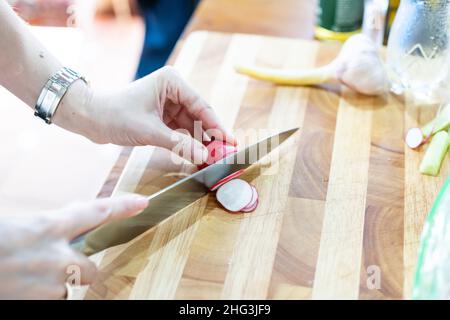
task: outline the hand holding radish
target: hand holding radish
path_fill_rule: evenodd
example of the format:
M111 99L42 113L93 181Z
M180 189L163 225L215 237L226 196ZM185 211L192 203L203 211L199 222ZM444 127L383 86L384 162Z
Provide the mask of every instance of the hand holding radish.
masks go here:
M53 119L56 124L74 132L79 133L97 143L110 143L133 146L148 145L158 146L172 151L196 164L201 164L206 160L207 156L206 148L195 137L195 122L200 123L200 129L203 136L214 130L216 140L224 140L231 144L236 144L235 138L224 127L211 106L195 92L173 67L164 67L149 75L131 83L122 89L112 92L99 92L90 88L79 82L75 83L68 92Z

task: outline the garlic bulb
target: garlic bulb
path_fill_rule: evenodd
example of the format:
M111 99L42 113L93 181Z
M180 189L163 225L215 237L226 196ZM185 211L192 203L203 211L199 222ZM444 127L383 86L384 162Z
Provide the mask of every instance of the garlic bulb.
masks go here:
M337 58L327 65L321 67L310 69L303 69L287 70L249 66L236 65L236 70L240 73L245 74L254 78L284 85L315 85L333 81L337 81L345 85L358 92L368 95L377 95L386 92L389 88L389 81L382 61L375 45L370 38L363 34L359 34L351 37L345 42Z
M338 66L336 76L341 82L356 91L368 95L376 95L386 92L389 88L389 81L382 61L375 45L370 38L362 34L358 34L350 38L346 41L334 63Z

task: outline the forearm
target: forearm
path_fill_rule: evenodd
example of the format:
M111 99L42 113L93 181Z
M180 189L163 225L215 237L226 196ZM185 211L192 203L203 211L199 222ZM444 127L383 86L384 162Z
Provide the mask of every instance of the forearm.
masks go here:
M123 145L154 145L178 152L182 156L199 164L207 158L207 150L201 143L188 134L179 133L176 129L181 129L195 136L196 123L200 123L200 137L207 136L206 130L213 130L215 138L235 144L235 140L220 123L212 107L203 100L173 68L165 67L115 92L93 92L81 79L72 83L63 97L51 119L53 123L70 131L81 134L93 141L101 143L113 143ZM37 100L46 82L63 67L34 37L26 25L17 17L4 0L0 0L0 84L24 101L29 107L34 108Z
M2 0L0 4L0 84L11 92L23 101L29 106L33 108L40 92L48 79L61 68L61 65L55 57L50 54L32 34L25 23L15 14L6 2Z
M61 63L36 39L27 26L13 11L5 1L0 0L0 84L23 101L30 107L34 109L38 97L48 79L62 68ZM82 81L76 81L68 90L53 118L54 123L64 128L84 135L88 134L87 130L92 130L87 108L88 101L91 95L90 91Z

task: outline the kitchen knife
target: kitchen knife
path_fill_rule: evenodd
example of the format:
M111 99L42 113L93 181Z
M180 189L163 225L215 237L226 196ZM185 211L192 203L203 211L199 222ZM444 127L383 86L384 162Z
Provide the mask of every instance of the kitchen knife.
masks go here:
M92 254L112 246L127 242L146 231L150 228L198 200L209 192L209 188L221 179L239 170L247 168L254 163L258 161L287 139L299 129L297 127L272 136L235 153L195 173L176 182L149 196L149 206L136 216L131 218L112 222L95 229L76 239L71 244L88 255Z

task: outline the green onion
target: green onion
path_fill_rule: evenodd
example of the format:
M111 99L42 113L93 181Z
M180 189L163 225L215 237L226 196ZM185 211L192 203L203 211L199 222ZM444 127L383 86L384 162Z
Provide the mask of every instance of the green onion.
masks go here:
M439 131L433 136L420 165L420 172L423 174L435 176L439 173L443 160L447 152L449 144L449 134L445 131Z

